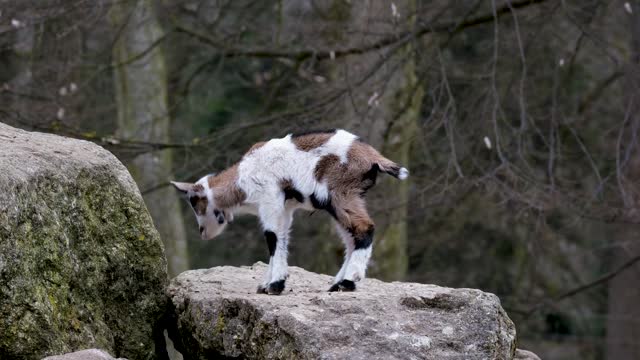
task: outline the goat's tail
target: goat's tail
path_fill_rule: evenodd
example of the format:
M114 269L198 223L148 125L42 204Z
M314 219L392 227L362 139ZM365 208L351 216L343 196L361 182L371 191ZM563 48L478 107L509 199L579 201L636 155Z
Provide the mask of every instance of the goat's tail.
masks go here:
M409 171L404 167L388 159L381 156L381 159L377 162L380 171L388 174L401 180L405 180L409 175Z

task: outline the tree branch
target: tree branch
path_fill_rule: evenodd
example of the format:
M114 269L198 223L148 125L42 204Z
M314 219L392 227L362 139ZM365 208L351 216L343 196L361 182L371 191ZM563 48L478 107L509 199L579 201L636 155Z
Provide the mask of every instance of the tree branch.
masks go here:
M608 76L590 92L583 98L578 107L577 112L579 114L584 114L592 105L604 92L605 90L617 80L622 77L623 73L622 71L615 71Z
M439 24L422 23L414 30L388 36L372 43L350 48L333 50L317 50L313 49L291 50L273 50L269 48L257 49L246 49L233 47L208 35L178 24L174 24L175 31L189 35L207 44L224 51L224 56L229 57L285 58L301 61L312 57L319 60L361 54L385 48L399 41L404 41L408 38L415 38L432 33L457 33L467 28L491 22L495 19L532 5L544 3L549 0L520 0L500 7L494 12L469 19L463 22L447 22Z
M581 285L562 294L554 298L554 301L560 301L594 287L607 282L635 264L640 261L640 253L627 261L616 269L608 273L603 275L596 279L588 283Z
M544 301L524 311L516 311L528 317L542 308L561 301L609 281L624 271L628 269L640 261L640 254L637 254L614 270L599 277L590 282L581 285L567 291L557 296L550 300Z

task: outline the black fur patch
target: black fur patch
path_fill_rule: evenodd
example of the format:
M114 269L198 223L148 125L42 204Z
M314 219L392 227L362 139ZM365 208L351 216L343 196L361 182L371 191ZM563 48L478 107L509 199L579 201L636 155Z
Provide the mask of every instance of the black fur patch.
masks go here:
M191 196L190 198L189 196L189 201L192 207L195 208L196 205L199 199L199 197L197 196Z
M392 166L388 169L385 172L390 175L397 178L399 177L400 170L401 168L400 166L396 164L397 165Z
M356 287L355 283L353 281L349 280L344 280L332 285L329 290L329 292L333 292L340 291L340 292L345 291L355 291Z
M285 287L285 281L284 279L282 280L276 281L269 284L267 291L267 293L273 295L277 295L281 294Z
M363 233L358 233L351 231L354 238L355 247L354 250L363 249L370 247L373 241L374 230L375 228L371 226Z
M320 203L313 192L310 196L310 200L311 202L313 207L317 209L324 209L324 204Z
M224 223L225 219L223 212L217 209L214 209L214 215L216 218L219 225L220 223L220 225Z
M277 237L274 232L270 231L265 231L264 233L268 247L269 252L270 256L274 256L274 255L276 248L277 241Z
M378 164L373 164L370 170L363 174L362 179L362 185L363 194L365 193L376 184L377 176L380 169Z
M285 201L290 199L294 199L299 202L302 203L304 202L304 196L296 189L292 187L287 187L283 189L285 196Z
M311 203L314 208L324 210L328 212L331 216L337 219L335 208L332 206L330 198L325 202L321 202L316 198L315 194L311 194L310 199Z

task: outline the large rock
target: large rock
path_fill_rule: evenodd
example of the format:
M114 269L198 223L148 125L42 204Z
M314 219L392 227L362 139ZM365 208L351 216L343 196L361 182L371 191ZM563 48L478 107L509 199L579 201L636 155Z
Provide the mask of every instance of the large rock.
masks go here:
M517 349L515 355L514 360L541 360L537 355L529 351L520 349Z
M76 351L78 352L69 353L61 355L47 357L41 360L128 360L123 358L114 359L111 355L106 352L99 349L85 349L87 350Z
M411 283L387 283L369 278L360 283L357 291L352 293L327 293L331 277L312 273L296 267L290 267L290 275L285 292L280 296L256 294L256 286L265 268L265 264L259 263L251 267L218 267L206 270L187 271L173 279L167 291L173 305L170 335L186 359L202 359L228 357L254 359L513 359L515 352L515 328L495 295L472 289L455 289Z
M155 358L153 332L167 302L163 292L167 283L166 262L160 240L137 188L125 168L112 154L92 143L45 134L25 132L0 123L0 359L39 359L45 356L94 347L103 349L114 355L135 359Z

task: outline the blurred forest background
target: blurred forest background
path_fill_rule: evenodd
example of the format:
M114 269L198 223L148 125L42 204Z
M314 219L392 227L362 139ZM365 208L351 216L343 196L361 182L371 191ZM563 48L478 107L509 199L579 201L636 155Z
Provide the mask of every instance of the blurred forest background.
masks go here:
M222 236L210 242L200 241L191 209L168 185L168 180L193 180L237 162L252 143L298 131L338 127L348 129L412 171L407 183L385 178L368 194L370 210L378 225L370 274L378 278L477 288L497 294L518 328L520 347L534 351L544 359L640 359L640 155L640 0L273 0L0 0L0 121L26 129L49 132L93 141L111 150L131 169L165 243L170 272L174 275L186 269L267 261L268 253L256 218L239 218ZM334 275L341 263L342 249L325 213L297 213L289 264Z

